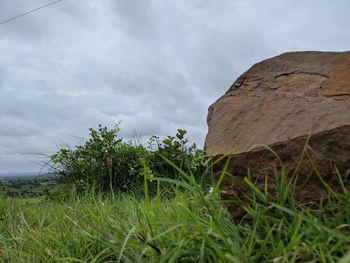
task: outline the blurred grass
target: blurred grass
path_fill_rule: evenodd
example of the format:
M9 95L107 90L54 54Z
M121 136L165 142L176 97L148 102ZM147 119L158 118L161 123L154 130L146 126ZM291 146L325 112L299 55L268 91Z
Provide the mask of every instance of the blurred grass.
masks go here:
M158 184L167 184L175 189L170 196L158 190L154 198L147 195L147 180L145 180L145 198L137 198L132 194L113 194L103 196L92 190L85 195L80 197L72 195L68 201L50 201L40 198L25 202L20 199L0 199L0 262L339 262L349 262L350 240L350 207L349 196L347 192L335 195L331 194L311 207L298 205L292 197L282 194L289 182L283 181L278 187L278 198L271 199L267 192L259 191L247 177L245 181L252 192L252 198L243 202L249 221L234 222L220 199L217 185L212 186L213 192L195 183L194 177L185 174L182 181L159 179ZM177 190L180 184L182 190Z

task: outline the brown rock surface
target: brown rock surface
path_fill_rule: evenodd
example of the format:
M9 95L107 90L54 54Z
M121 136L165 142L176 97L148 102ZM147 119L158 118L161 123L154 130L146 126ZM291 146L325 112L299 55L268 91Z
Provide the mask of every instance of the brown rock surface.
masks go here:
M350 167L350 52L290 52L261 62L254 65L236 80L227 92L209 108L208 121L209 130L206 139L206 151L217 157L225 154L234 148L239 147L235 155L231 157L230 171L239 177L244 177L249 167L258 185L260 178L271 173L274 165L280 165L276 158L266 149L255 145L263 144L271 147L280 157L289 175L296 169L296 162L303 151L306 140L310 136L308 155L328 183L336 184L336 177L334 173L334 163L344 176ZM302 201L320 197L322 190L315 178L311 178L304 191ZM236 194L239 190L230 179L226 178L223 185L223 189L228 196ZM306 177L311 170L309 161L303 160L299 170L300 178Z

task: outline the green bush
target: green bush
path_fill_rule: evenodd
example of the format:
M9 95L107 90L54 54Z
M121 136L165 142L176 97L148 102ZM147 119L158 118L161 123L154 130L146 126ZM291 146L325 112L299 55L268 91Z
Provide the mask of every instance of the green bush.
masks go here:
M83 192L92 187L96 187L103 191L112 191L129 192L134 190L143 186L144 176L150 181L156 176L165 176L173 179L177 179L179 174L175 167L182 169L187 173L193 173L199 178L202 174L205 168L205 162L207 158L203 150L199 150L195 143L187 148L188 141L184 136L187 131L179 129L175 137L168 136L162 141L156 136L152 136L149 141L148 147L141 145L136 145L130 141L126 142L118 136L119 129L118 125L109 130L105 127L99 126L97 130L90 128L90 139L83 145L72 148L61 149L55 154L51 155L51 160L55 166L56 172L60 177L63 183L70 186L77 192ZM59 194L61 196L62 188Z
M156 136L152 136L149 141L149 148L151 151L149 158L150 169L159 176L163 176L178 180L181 175L177 170L177 167L187 174L193 174L197 180L201 178L205 169L208 158L204 150L198 149L197 145L194 143L188 147L188 140L185 136L187 132L186 130L178 129L176 135L177 136L168 136L160 142L160 138Z
M139 160L147 155L147 149L141 145L134 145L130 142L125 142L118 137L119 127L117 126L110 130L100 125L98 130L90 129L90 138L85 144L74 148L62 149L57 153L51 156L52 162L56 165L56 169L61 178L64 183L69 183L74 184L75 189L79 192L86 190L92 185L96 185L102 190L112 190L126 191L135 184L143 179L139 172L141 165Z

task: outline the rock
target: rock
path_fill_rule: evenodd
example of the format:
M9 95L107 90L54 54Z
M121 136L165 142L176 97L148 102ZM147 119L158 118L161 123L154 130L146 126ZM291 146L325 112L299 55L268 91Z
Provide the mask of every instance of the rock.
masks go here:
M254 181L261 188L267 175L272 186L274 181L272 174L274 167L281 168L281 163L271 151L260 145L266 145L275 151L281 160L289 178L297 171L296 191L300 192L299 198L300 202L307 202L319 198L325 193L325 189L316 173L310 173L315 167L326 183L336 188L339 184L335 171L335 165L345 180L346 173L350 173L350 52L290 52L263 61L254 65L236 80L228 91L220 99L210 106L207 120L209 128L205 144L205 148L207 152L217 158L230 152L233 148L237 147L235 154L230 157L229 170L235 177L225 177L222 187L226 199L241 194L243 190L241 182L237 184L237 179L246 177L248 168ZM213 167L217 177L222 168L222 163ZM304 159L298 164L299 158L304 151ZM308 147L304 146L308 138ZM307 180L301 189L297 189Z

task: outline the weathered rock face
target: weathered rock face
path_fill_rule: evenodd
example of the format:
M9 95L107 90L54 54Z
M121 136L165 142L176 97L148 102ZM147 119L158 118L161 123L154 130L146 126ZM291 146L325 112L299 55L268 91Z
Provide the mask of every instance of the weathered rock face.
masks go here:
M230 89L216 102L209 107L208 122L209 129L206 141L206 151L215 156L224 155L234 148L239 147L235 155L231 157L230 171L239 177L246 175L248 167L259 185L259 179L271 173L274 165L279 166L279 162L270 151L262 147L254 147L254 145L261 144L271 147L279 156L284 166L289 173L295 170L297 161L303 151L306 140L310 135L307 151L308 158L303 161L299 167L299 178L305 178L310 173L310 160L329 183L336 184L337 179L334 173L334 164L340 171L344 175L350 167L350 52L291 52L261 62L254 65L234 82ZM323 187L318 187L320 181L312 177L302 193L302 200L320 197ZM223 187L228 196L233 195L240 191L233 181L226 177Z

